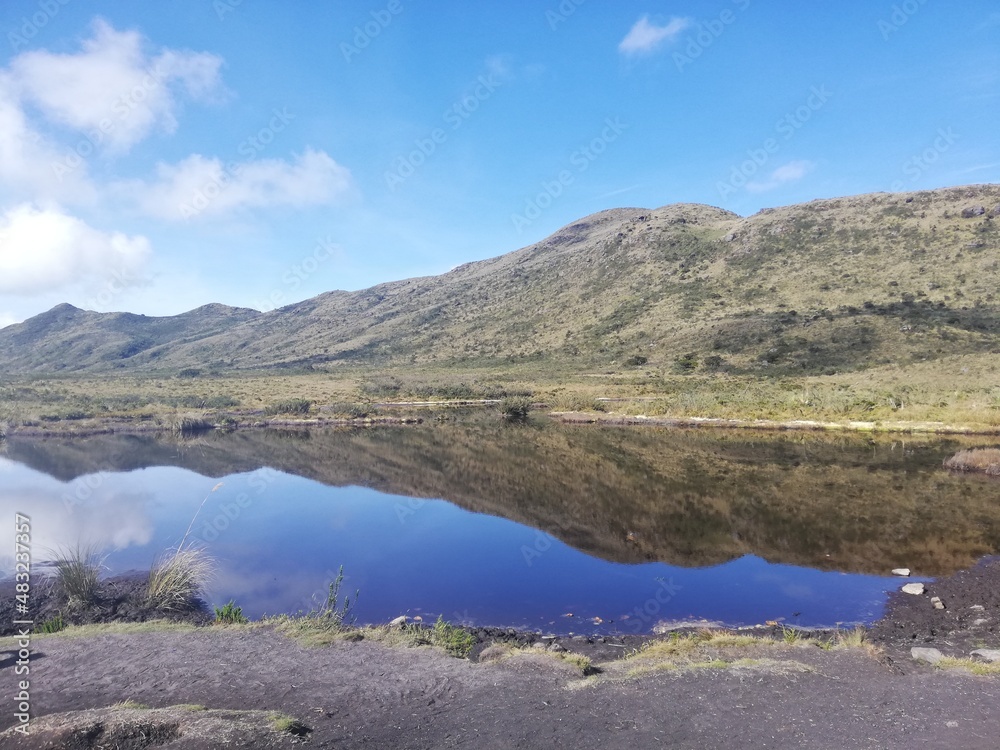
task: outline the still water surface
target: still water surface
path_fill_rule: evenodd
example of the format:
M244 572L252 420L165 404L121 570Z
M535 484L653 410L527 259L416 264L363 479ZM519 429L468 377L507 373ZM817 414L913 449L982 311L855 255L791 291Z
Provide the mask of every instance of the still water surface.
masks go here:
M484 423L341 431L214 433L192 440L106 435L82 440L9 440L0 454L0 512L32 515L36 547L95 542L109 550L109 573L148 568L157 554L181 541L186 531L208 549L219 567L207 595L213 605L233 599L251 616L311 609L324 598L326 585L344 565L346 589L361 591L356 611L360 622L381 622L403 613L470 624L511 626L554 632L647 632L661 623L706 620L735 626L777 620L809 627L868 622L880 617L887 592L899 586L888 570L907 565L923 576L946 575L1000 549L1000 483L941 471L941 460L972 440L873 440L857 436L762 435L638 428L563 427L551 424L509 428Z

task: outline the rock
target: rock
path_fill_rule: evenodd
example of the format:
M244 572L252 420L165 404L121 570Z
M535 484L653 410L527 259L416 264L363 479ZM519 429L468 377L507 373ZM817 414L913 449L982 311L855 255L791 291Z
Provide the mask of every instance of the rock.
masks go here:
M531 647L534 649L541 650L546 650L547 648L545 644L541 642L534 642ZM554 645L556 644L551 644Z
M978 649L971 652L971 656L974 658L978 658L991 663L1000 662L1000 649Z
M898 568L891 571L892 575L896 576L905 577L910 577L911 573L910 569L906 568Z
M933 665L937 664L944 658L942 653L938 649L922 647L913 647L911 650L911 657L915 660L920 661L924 661Z
M962 218L973 218L977 216L983 216L986 212L985 207L981 206L974 206L963 209L962 214Z
M978 618L972 622L972 626L976 627L987 624L989 623L989 619L985 618Z
M934 608L940 610L944 610L945 606L943 602L940 598L935 596L931 598L931 603Z
M401 628L407 624L408 620L407 616L403 615L390 621L387 625L391 628Z
M971 605L968 609L975 611L985 611L985 607L982 605L977 605Z
M922 583L913 583L904 585L900 590L904 593L914 595L923 595L925 591L925 585Z
M554 642L546 648L549 652L558 653L566 652L568 650L558 643Z

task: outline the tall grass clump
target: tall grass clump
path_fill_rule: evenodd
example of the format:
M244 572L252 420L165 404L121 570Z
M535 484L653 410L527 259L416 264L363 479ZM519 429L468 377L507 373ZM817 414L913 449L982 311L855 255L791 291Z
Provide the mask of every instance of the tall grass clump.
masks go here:
M264 413L271 416L284 414L293 415L308 415L312 406L312 401L298 398L275 402L271 404L264 409Z
M212 574L214 566L212 560L204 549L183 546L157 559L150 572L146 598L147 606L154 609L170 611L181 611L192 607Z
M986 449L972 449L960 451L950 458L944 461L944 467L952 471L973 472L979 472L991 476L1000 476L1000 449L990 448Z
M59 550L53 563L57 585L70 606L90 606L96 602L100 573L104 560L104 556L97 546L79 544L75 547Z
M501 417L506 420L511 421L523 421L527 419L532 407L532 402L530 398L522 396L504 397L500 403L499 408Z

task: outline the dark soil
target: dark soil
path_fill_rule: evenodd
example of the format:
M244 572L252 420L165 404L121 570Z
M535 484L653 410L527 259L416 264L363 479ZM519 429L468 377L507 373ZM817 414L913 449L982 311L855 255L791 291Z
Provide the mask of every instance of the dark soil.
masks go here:
M85 637L37 636L32 640L31 707L38 733L30 738L0 733L0 748L55 748L78 727L97 737L150 737L154 728L175 727L151 744L120 743L115 747L215 748L227 737L245 748L281 747L305 741L316 748L623 748L648 747L740 749L749 747L903 749L919 747L998 750L1000 741L1000 679L939 670L911 660L909 647L928 644L952 656L966 656L973 648L1000 648L1000 558L928 585L924 596L893 595L884 619L872 626L868 637L886 648L886 658L858 649L826 651L809 645L755 646L725 659L752 658L753 664L665 670L632 677L620 657L638 649L649 637L548 637L506 629L482 628L470 631L476 642L469 659L457 659L428 648L392 648L365 640L309 649L265 627L203 627L191 632L166 631ZM149 619L157 614L140 608L145 577L135 574L103 583L100 607L82 617L90 621ZM527 646L542 641L591 658L596 668L586 681L578 668L536 648L508 660L476 662L491 642ZM127 699L157 709L196 703L214 710L200 716L184 708L141 716L131 709L82 714L66 713L110 707ZM299 719L306 728L296 734L276 732L261 713L235 715L244 711L279 712ZM0 679L13 686L16 647L5 645L9 655L0 661ZM58 593L36 597L40 613L59 611ZM201 609L178 617L202 623L209 616ZM0 730L15 726L12 712L0 715ZM930 605L933 595L946 602L944 611ZM780 636L772 627L757 634Z
M61 615L63 623L76 625L117 622L143 622L157 618L205 625L214 619L204 602L196 601L187 609L180 611L167 611L150 608L145 604L148 573L133 572L102 580L99 584L95 601L87 607L71 605L53 578L34 578L30 592L30 611L26 617L15 612L15 583L13 579L0 581L0 636L15 634L18 629L12 624L14 620L32 619L37 630L45 623Z
M601 672L585 681L579 670L544 653L529 653L500 662L472 663L429 648L390 648L367 640L309 649L265 627L202 627L193 632L158 632L75 637L35 637L31 672L31 705L40 733L26 740L12 734L0 735L0 748L66 747L45 744L44 727L95 726L95 716L67 716L65 712L107 707L128 699L156 709L195 703L217 710L279 711L300 720L308 729L277 742L280 747L305 740L314 748L572 748L608 750L645 747L734 750L747 748L909 750L916 747L997 750L1000 733L1000 680L949 672L899 674L862 650L828 651L806 646L774 646L748 656L767 656L754 665L659 671L630 677L621 661L599 665ZM208 740L191 735L181 722L178 739L143 746L201 750L224 746L222 733ZM276 747L274 736L242 736L232 747L257 748ZM121 732L122 717L100 719L101 732ZM156 727L163 723L152 713L146 723L134 716L124 725ZM0 663L0 680L14 681L12 662ZM0 716L0 730L13 726L16 720L10 710Z
M981 648L1000 649L1000 557L983 559L974 567L928 584L923 595L913 595L897 592L890 596L885 616L870 629L870 639L885 646L889 653L904 660L909 659L909 648L917 646L938 648L945 656L966 657L973 650ZM935 609L931 601L934 596L941 599L946 609ZM900 586L906 583L906 579L900 579Z

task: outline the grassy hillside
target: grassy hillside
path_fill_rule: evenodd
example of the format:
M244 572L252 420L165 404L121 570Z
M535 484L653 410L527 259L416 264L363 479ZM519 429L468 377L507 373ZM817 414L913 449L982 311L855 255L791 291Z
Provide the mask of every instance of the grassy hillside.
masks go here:
M680 204L655 210L619 209L599 213L566 227L540 243L494 259L467 264L441 276L387 283L357 292L333 292L265 314L214 305L174 318L88 313L64 306L0 332L0 375L64 372L175 372L185 368L232 370L316 368L334 370L348 366L440 366L476 370L531 361L542 371L583 372L597 368L640 366L679 373L720 371L757 376L825 375L1000 352L1000 300L996 299L1000 267L1000 186L974 186L908 194L876 194L766 210L747 218L707 206Z

